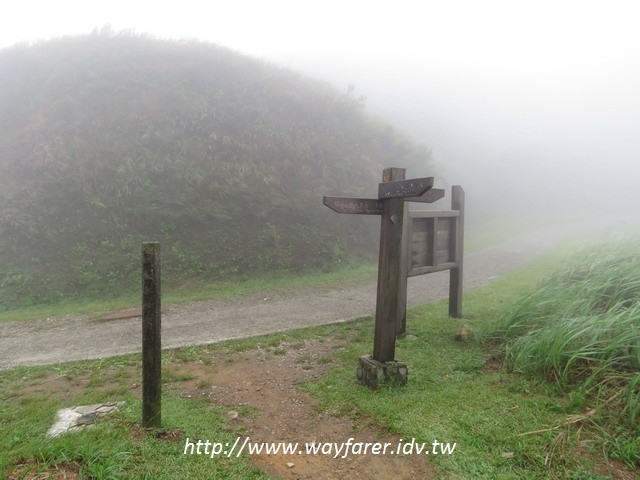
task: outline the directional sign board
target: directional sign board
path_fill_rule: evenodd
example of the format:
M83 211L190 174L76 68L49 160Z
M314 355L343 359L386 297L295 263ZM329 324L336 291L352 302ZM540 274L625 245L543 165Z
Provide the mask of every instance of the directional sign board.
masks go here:
M433 187L434 179L433 177L424 177L426 178L413 179L397 181L385 182L379 184L379 189L378 198L385 199L411 197L419 197Z
M382 215L382 204L380 199L369 199L323 196L323 204L335 212L345 214L357 214ZM431 188L420 196L404 197L403 200L406 201L424 203L432 203L444 197L445 191L442 189Z
M438 189L432 188L420 196L414 197L405 197L404 200L411 202L428 203L432 203L443 198L445 194L444 189Z

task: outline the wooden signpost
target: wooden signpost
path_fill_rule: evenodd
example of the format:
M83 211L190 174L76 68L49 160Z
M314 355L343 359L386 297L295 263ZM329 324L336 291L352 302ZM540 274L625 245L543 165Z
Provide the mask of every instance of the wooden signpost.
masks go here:
M378 199L368 199L333 197L324 197L322 203L338 213L380 215L381 220L379 260L373 356L361 356L358 369L358 379L363 384L375 389L381 383L390 383L405 384L407 379L407 364L395 361L395 343L397 330L403 323L403 317L406 310L406 287L407 263L404 259L407 253L407 246L403 244L403 224L408 211L406 201L430 203L444 197L444 190L433 189L433 177L405 180L405 169L389 168L383 171L383 182L379 184Z

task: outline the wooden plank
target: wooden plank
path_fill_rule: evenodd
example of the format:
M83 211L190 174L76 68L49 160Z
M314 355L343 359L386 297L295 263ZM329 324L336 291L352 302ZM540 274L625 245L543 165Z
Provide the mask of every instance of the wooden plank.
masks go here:
M452 241L454 235L453 231L454 227L455 218L439 218L438 225L438 229L435 236L435 243L436 255L435 264L437 264L455 261L454 244Z
M426 242L428 235L426 229L423 231L412 231L412 235L411 240L412 243L422 243ZM413 222L409 222L407 223L411 223ZM425 222L420 222L423 223Z
M427 265L427 252L417 252L412 255L411 256L411 263L412 267L418 265L423 266L423 267Z
M443 263L439 265L427 266L413 268L408 272L408 276L410 277L422 275L436 272L446 270L453 269L457 267L457 262L446 262L448 263Z
M437 217L439 218L438 227L438 232L447 232L447 233L453 230L453 226L455 222L455 218L451 217Z
M451 248L451 240L452 236L448 235L442 235L437 237L436 240L436 250L443 250L452 251ZM453 259L453 254L452 256L452 261Z
M410 217L414 219L430 218L437 217L439 218L444 217L458 217L460 213L457 211L410 211Z
M420 196L433 187L434 177L425 177L423 178L385 182L379 184L378 198L383 199L399 198Z
M430 246L425 242L427 241L423 242L412 244L412 248L411 252L417 254L425 254L430 250Z
M394 167L388 167L383 170L382 182L389 182L405 180L406 178L406 169L402 168Z
M420 196L414 197L406 197L404 201L423 203L432 203L443 198L445 194L444 189L440 189L430 188L427 192Z
M428 226L428 236L427 243L428 247L427 256L427 265L431 266L435 265L435 234L437 227L437 223L438 219L435 217L433 218L429 218L427 222Z
M376 199L347 198L343 197L333 197L323 196L323 204L338 213L351 214L357 214L380 215L382 212L382 206L380 200Z
M424 244L420 244L415 246L417 247L411 251L411 258L427 255L429 251L429 249L428 245Z
M435 250L434 259L434 265L438 265L450 262L452 259L450 253L451 253L448 247L444 247L446 248L437 249Z
M446 225L442 225L442 222L439 222L438 229L435 233L435 236L436 240L444 238L448 238L451 234L451 232Z
M415 251L412 252L411 259L413 261L417 261L417 259L423 258L425 263L428 255L428 250L427 248L423 248L423 249Z
M429 222L427 218L420 218L418 219L411 219L412 227L412 232L417 233L424 233L428 232Z
M415 262L411 262L411 267L410 267L408 272L407 273L407 277L408 277L412 276L408 273L414 271L419 268L426 267L428 267L427 262L427 257L419 257Z

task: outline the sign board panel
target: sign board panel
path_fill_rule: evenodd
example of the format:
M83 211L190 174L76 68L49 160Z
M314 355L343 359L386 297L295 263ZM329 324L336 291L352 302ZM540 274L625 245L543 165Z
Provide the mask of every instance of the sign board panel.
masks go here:
M426 203L432 203L445 197L445 193L444 189L431 188L425 193L420 196L414 197L405 197L405 201L413 202Z
M403 233L403 256L402 277L400 281L400 289L403 295L402 308L406 306L407 278L445 270L449 271L450 280L449 285L449 315L458 318L462 316L462 310L464 222L464 191L461 186L453 186L451 193L451 210L437 210L417 211L409 210L406 215L406 229ZM406 308L404 308L399 316L398 335L406 334ZM439 192L434 195L435 200L442 198ZM438 190L432 188L423 197ZM404 201L414 201L410 197Z
M456 256L456 233L459 216L459 211L409 212L409 262L408 277L456 267L458 260Z

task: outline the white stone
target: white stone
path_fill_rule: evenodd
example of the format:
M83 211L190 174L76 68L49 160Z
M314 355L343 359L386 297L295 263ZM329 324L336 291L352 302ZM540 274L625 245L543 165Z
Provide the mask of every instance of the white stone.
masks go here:
M57 413L56 421L53 426L49 429L46 435L50 438L56 437L70 430L76 430L80 428L94 423L96 417L105 415L115 410L125 402L116 402L114 403L97 404L91 405L74 407L61 409Z
M63 433L64 433L74 426L76 425L76 421L83 415L72 408L65 408L58 411L57 414L56 421L53 426L49 429L47 433L47 437L52 438L56 437Z

